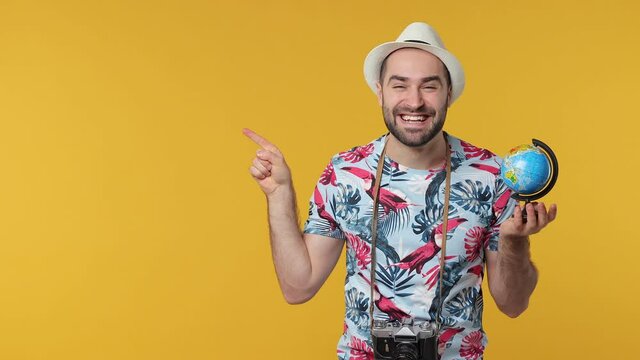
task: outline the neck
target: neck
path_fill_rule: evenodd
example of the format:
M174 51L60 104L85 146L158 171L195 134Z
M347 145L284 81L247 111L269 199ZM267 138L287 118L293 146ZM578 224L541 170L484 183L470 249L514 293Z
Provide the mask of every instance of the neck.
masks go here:
M446 158L446 142L442 131L426 144L418 147L411 147L403 144L390 133L387 145L386 155L396 162L406 167L421 170L435 169L443 166Z

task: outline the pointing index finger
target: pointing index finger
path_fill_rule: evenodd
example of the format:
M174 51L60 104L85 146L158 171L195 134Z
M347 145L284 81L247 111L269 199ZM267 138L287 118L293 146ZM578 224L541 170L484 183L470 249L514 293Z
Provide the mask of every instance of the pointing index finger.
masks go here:
M277 147L264 138L253 131L249 129L245 128L242 133L258 145L269 151L278 152L278 151Z

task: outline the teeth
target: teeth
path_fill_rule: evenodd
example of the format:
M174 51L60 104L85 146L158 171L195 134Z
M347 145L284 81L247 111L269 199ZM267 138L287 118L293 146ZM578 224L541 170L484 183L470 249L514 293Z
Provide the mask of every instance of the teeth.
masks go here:
M421 122L426 120L425 116L419 115L402 115L401 118L406 121L416 121Z

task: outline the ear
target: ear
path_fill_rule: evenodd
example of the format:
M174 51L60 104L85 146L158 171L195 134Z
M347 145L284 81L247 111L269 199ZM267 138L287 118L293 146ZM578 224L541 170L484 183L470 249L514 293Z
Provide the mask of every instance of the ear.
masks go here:
M453 87L449 86L447 94L447 108L451 106L452 102L452 88Z
M379 81L376 84L376 94L378 98L379 104L381 106L383 106L383 101L382 86Z

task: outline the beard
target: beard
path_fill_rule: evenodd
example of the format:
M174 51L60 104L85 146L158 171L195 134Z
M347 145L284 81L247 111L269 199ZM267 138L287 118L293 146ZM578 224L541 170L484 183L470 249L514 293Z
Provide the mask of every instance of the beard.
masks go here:
M447 112L447 104L446 101L444 105L441 109L436 109L425 104L417 108L411 108L404 106L397 106L391 109L383 104L382 109L385 124L390 133L404 145L410 147L419 147L425 145L435 137L443 128ZM423 130L411 130L401 129L397 123L397 118L400 113L415 115L426 115L433 118L424 121L432 121L430 126Z

